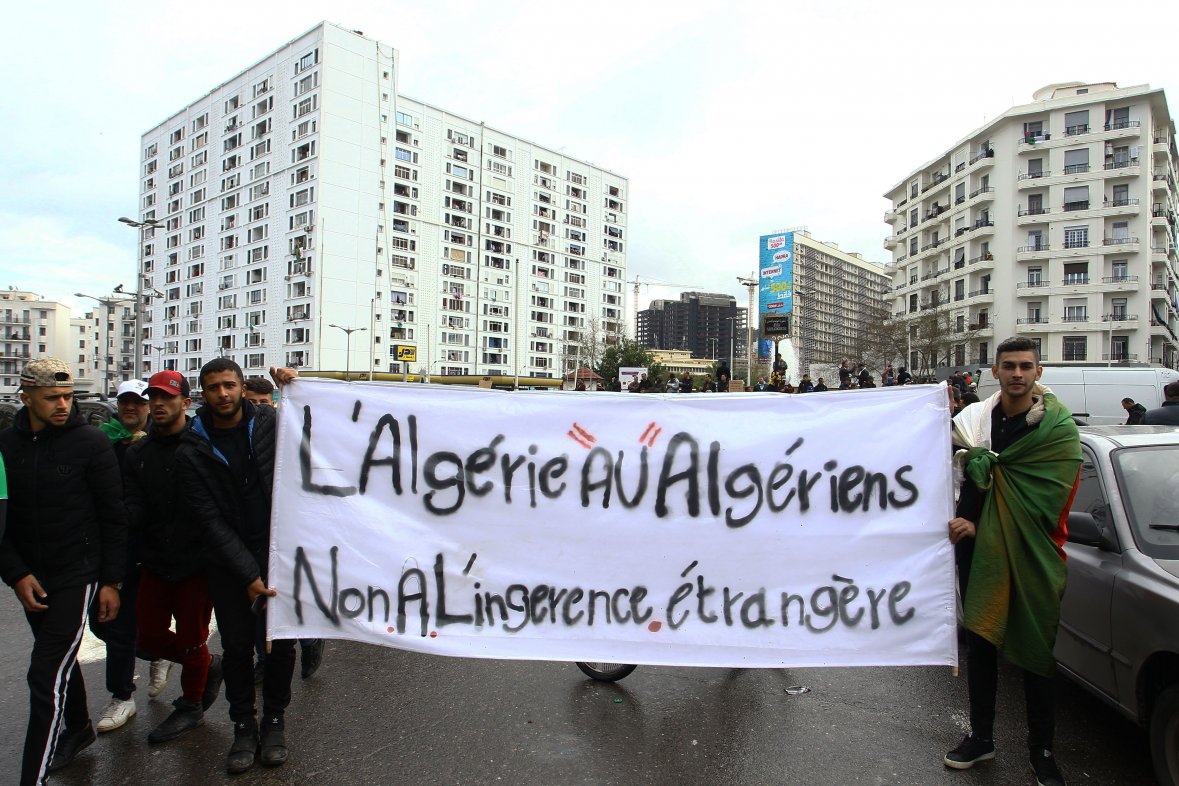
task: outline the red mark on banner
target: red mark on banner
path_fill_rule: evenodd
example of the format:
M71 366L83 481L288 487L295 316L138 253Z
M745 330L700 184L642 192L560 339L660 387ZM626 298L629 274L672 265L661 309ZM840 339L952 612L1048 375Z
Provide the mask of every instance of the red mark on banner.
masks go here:
M574 422L571 429L566 433L573 439L584 447L588 449L596 442L596 438L592 434L575 422Z
M651 422L638 440L641 444L645 443L649 447L653 447L659 435L662 431L661 427L657 427L656 422Z
M437 631L431 631L428 635L432 638L437 638L438 634Z
M659 631L662 626L662 622L658 620L654 620L649 623L648 628L649 632L655 633Z
M387 632L390 633L395 633L396 629L392 626L388 626L387 628Z

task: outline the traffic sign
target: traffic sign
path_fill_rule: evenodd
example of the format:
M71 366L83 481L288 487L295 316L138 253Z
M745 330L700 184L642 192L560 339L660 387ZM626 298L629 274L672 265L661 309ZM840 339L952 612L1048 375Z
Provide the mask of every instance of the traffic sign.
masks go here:
M397 361L402 362L414 363L417 362L416 353L416 346L412 345L406 345L396 344L395 347Z

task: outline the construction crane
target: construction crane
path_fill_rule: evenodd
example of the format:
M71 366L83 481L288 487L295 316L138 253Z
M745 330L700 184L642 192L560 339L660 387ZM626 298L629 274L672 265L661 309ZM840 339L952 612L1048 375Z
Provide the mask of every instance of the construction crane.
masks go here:
M703 289L703 285L693 284L677 284L648 278L641 281L637 274L632 280L625 282L633 286L633 304L634 336L637 341L639 332L638 328L639 300L640 286L659 286L677 289Z

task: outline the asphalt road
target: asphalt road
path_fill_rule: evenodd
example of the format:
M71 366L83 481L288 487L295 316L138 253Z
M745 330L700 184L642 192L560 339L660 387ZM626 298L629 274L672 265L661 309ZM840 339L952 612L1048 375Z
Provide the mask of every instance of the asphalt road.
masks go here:
M1001 675L996 760L962 772L945 770L941 758L966 731L966 681L943 668L753 670L643 667L616 685L587 681L573 664L469 660L433 657L341 641L329 641L322 670L310 680L296 684L286 726L291 758L285 766L229 778L222 767L232 734L223 699L209 711L204 726L164 746L148 746L145 735L168 714L180 688L177 671L163 696L149 701L143 688L136 692L138 715L122 729L104 735L50 782L69 786L120 784L401 784L950 784L962 786L1034 783L1026 758L1021 682L1009 669ZM1145 732L1063 680L1059 682L1057 756L1071 784L1144 786L1153 783ZM24 673L31 638L14 597L6 589L0 599L0 623L5 656L0 663L0 784L16 784L27 709ZM110 699L103 688L102 645L86 650L84 671L93 715ZM148 664L140 664L139 683L146 686ZM800 685L810 691L792 696L785 689Z

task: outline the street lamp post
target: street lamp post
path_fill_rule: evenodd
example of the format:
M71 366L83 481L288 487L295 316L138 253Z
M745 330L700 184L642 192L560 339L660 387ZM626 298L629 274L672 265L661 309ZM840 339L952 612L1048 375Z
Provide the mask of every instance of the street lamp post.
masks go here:
M135 380L142 378L142 352L143 348L142 337L142 313L144 305L143 284L144 277L143 266L143 249L147 231L163 225L163 222L153 218L142 221L136 221L127 217L120 217L118 221L133 228L140 230L138 239L137 256L135 302L134 367L133 372Z
M166 345L151 345L150 349L156 352L158 356L157 359L157 363L153 370L157 372L163 369L162 355L166 348Z
M363 327L345 327L334 324L329 324L330 327L342 330L346 335L346 361L345 380L347 380L350 373L350 338L352 333L365 331L369 328Z
M733 374L733 370L735 363L735 332L737 317L733 316L724 318L730 323L730 351L729 376L728 383L732 383Z

